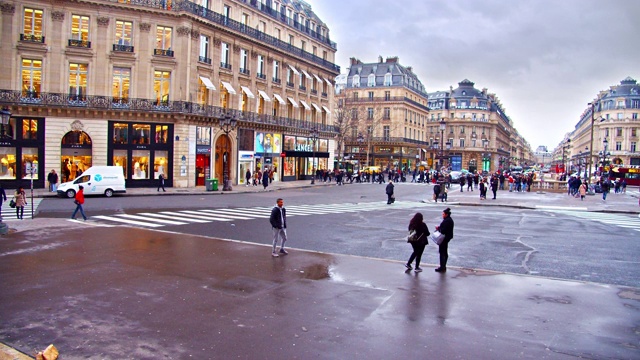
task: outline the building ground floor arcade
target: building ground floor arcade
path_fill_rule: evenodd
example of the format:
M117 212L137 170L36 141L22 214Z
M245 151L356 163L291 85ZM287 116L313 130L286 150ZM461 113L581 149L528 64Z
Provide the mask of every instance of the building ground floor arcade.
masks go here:
M105 165L123 167L127 187L157 187L160 173L165 177L165 187L187 187L204 186L206 179L218 179L221 185L226 168L231 185L244 185L247 169L253 174L258 170L268 169L273 171L273 181L287 181L311 178L314 169L328 169L333 153L334 140L322 137L315 138L285 131L263 130L250 124L239 123L235 129L227 133L220 128L216 122L193 122L174 120L169 117L142 119L120 119L116 116L106 119L46 116L23 116L14 112L8 125L2 126L0 144L0 182L4 188L11 189L21 186L28 188L32 181L34 188L44 188L47 184L47 176L53 169L58 174L60 182L73 180L89 167Z

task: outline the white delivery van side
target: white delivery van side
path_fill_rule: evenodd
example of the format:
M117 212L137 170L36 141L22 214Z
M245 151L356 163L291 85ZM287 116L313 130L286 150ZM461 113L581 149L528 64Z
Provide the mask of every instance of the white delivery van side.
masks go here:
M78 190L81 184L84 188L84 195L103 195L110 197L115 193L126 193L125 180L122 167L118 166L94 166L89 168L72 181L60 184L56 191L59 196L65 196L69 198L73 198Z

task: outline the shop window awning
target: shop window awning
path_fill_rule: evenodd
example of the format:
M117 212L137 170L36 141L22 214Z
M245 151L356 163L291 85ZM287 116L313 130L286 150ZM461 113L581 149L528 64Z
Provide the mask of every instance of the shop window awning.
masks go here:
M323 105L322 107L327 114L331 114L331 113L328 108L329 107L327 107Z
M323 81L318 75L314 74L313 75L320 85L322 83Z
M245 86L241 86L242 89L245 94L250 98L255 98L254 94L253 94L249 88Z
M286 103L280 95L276 94L273 95L276 100L282 105L286 105Z
M262 90L258 90L260 96L266 101L270 102L271 100L269 96Z
M300 101L300 102L306 110L311 110L311 108L305 101L301 100Z
M216 88L215 87L209 78L202 76L199 77L207 89L214 90L215 92Z
M288 99L293 106L293 107L297 108L299 107L298 103L293 99L294 98L288 97Z
M301 69L301 71L306 77L310 79L311 77L306 71Z
M221 82L222 84L225 89L231 94L235 95L236 93L235 89L231 86L232 85L226 82L222 81Z
M312 105L316 110L317 112L321 113L322 111L322 110L319 106L314 103L312 103Z
M326 83L330 86L334 86L333 85L330 80L326 79L328 78L323 78Z
M300 73L299 72L293 65L289 64L289 68L297 75L300 76Z

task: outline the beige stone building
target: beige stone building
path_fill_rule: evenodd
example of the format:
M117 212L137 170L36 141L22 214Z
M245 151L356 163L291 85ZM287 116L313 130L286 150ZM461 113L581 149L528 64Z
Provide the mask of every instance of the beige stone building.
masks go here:
M91 165L117 165L123 167L128 187L155 186L159 174L165 174L167 185L179 187L203 185L206 178L229 179L228 184L243 184L245 172L267 167L274 170L276 181L306 178L318 163L327 163L332 154L334 133L330 115L333 102L333 79L340 73L335 61L336 44L330 40L329 29L313 12L308 4L294 0L272 1L268 7L264 2L234 0L162 1L115 0L22 1L0 0L1 51L5 55L0 65L0 105L12 114L9 124L3 126L0 144L0 177L6 187L13 187L30 178L32 168L36 187L43 187L49 170L54 169L67 181Z
M565 148L565 163L568 170L575 171L579 170L586 175L599 173L603 169L603 165L640 166L640 152L637 147L640 140L640 121L638 117L640 110L640 87L634 79L627 77L618 84L612 86L607 90L599 92L596 97L586 107L574 129L555 150L554 156L555 163L562 163L562 148Z

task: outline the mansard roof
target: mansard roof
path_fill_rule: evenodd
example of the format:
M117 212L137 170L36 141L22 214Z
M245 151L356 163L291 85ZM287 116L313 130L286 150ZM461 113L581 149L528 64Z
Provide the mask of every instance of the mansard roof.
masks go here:
M375 81L375 86L404 86L412 90L417 92L426 97L427 95L423 84L413 72L411 67L402 66L398 61L398 57L388 58L383 63L381 56L378 63L363 63L358 60L352 58L351 64L348 75L347 84L348 89L353 87L353 76L359 75L359 87L364 88L369 87L369 76L373 74ZM391 85L385 85L385 76L391 74Z
M613 99L621 97L634 96L632 97L640 96L640 85L637 84L636 80L630 77L627 77L621 81L619 85L611 86L609 90L602 96L601 100L608 99Z

